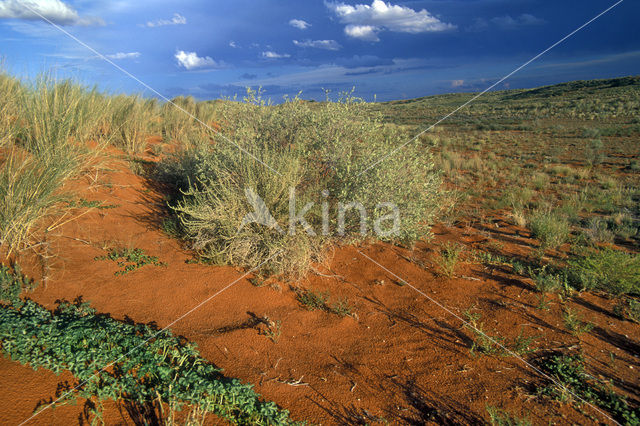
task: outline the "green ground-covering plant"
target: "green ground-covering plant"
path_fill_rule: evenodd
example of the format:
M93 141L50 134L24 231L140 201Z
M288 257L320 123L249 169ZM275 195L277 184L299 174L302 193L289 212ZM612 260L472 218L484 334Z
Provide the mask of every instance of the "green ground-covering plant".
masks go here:
M158 332L144 325L125 324L96 313L85 304L60 304L53 313L32 301L28 300L20 306L3 306L0 310L0 333L3 351L16 361L29 365L35 369L45 368L58 374L64 370L70 370L81 386L63 391L68 394L54 405L61 405L79 398L86 398L100 405L105 400L127 401L142 406L160 401L174 411L186 405L195 406L238 424L289 424L288 413L280 409L274 404L261 401L250 385L241 384L238 380L224 377L217 368L203 360L194 346L182 343L168 331Z
M537 270L529 269L528 274L532 279L538 291L542 293L554 292L567 289L568 285L566 274L553 270L547 265L545 265Z
M102 403L108 399L151 409L140 412L158 412L162 421L171 420L174 412L183 408L190 408L201 414L213 413L235 424L260 425L277 425L292 424L287 411L279 409L274 403L261 401L250 385L223 376L220 370L201 357L196 347L176 337L168 330L158 331L146 325L120 322L105 315L98 314L85 303L62 303L52 312L31 300L22 301L18 296L21 288L33 286L33 282L22 275L18 267L11 270L3 265L0 269L0 344L3 352L13 360L37 369L44 368L58 374L69 369L78 383L61 387L63 398L54 403L54 407L70 403L79 399L88 399L93 422L100 419Z
M540 365L545 372L553 377L558 382L539 388L539 394L566 402L571 402L577 405L582 405L582 401L578 400L575 396L610 413L615 420L626 425L640 425L640 410L631 408L627 402L625 397L618 394L609 386L598 381L585 372L584 359L581 354L576 355L554 355L543 359Z
M161 266L166 266L166 263L162 262L155 256L148 256L142 249L136 248L127 248L119 250L115 249L109 251L107 255L95 257L95 260L110 260L117 263L122 269L114 273L116 276L123 275L136 270L146 265Z
M292 288L296 294L296 298L307 310L320 310L335 314L342 317L348 316L353 314L353 308L350 304L347 299L340 299L333 303L330 302L330 296L328 292L321 292L306 288Z
M3 264L0 267L0 303L6 303L10 304L14 303L18 303L21 292L25 290L32 290L37 286L37 282L23 274L20 267L16 264L11 268Z

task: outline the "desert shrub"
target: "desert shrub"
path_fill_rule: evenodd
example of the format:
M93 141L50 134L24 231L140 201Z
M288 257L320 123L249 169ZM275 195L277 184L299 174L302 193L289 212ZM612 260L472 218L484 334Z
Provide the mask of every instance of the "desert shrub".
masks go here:
M586 240L593 244L602 243L609 243L613 242L614 238L614 233L610 230L606 220L599 217L593 217L589 219L589 220L585 229L583 229L582 233Z
M570 232L570 228L567 219L560 215L560 214L549 209L536 209L530 217L528 226L534 237L541 241L541 247L547 249L553 249L558 247L566 241Z
M583 256L579 256L569 261L569 273L573 284L584 289L598 289L615 295L634 294L640 294L640 254L631 254L608 248L597 250L590 250Z
M407 244L428 234L429 225L438 210L440 191L440 175L434 170L432 156L418 146L408 145L375 167L366 170L375 161L383 158L409 138L397 127L386 125L362 112L364 104L347 95L339 101L313 105L295 98L276 106L267 106L258 93L249 91L244 103L228 102L222 103L217 112L225 123L226 134L231 135L232 142L213 133L214 143L191 143L191 148L167 158L158 167L156 176L160 181L170 184L175 190L170 206L179 221L182 235L201 257L214 262L235 264L250 268L258 267L270 273L304 274L311 262L322 259L325 245L332 240L361 241L372 237ZM243 225L243 220L252 210L252 202L263 202L271 216L259 214L269 226L252 223ZM305 229L299 224L289 225L291 191L295 191L295 198L291 203L296 213L312 202L304 217L309 226ZM395 203L400 214L399 225L394 233L375 233L376 226L388 231L390 208L385 203ZM355 202L362 208L347 208Z
M250 151L281 174L275 178L271 170L254 160L243 156L232 147L226 147L215 151L202 148L186 151L167 160L158 170L158 175L164 182L173 182L179 191L169 204L178 220L178 230L200 257L218 264L233 264L249 268L258 267L264 273L280 273L286 270L293 274L299 274L309 266L309 262L321 260L323 244L322 238L312 238L305 231L290 235L283 226L287 226L289 210L289 188L300 186L303 172L300 159L289 157L256 146ZM257 200L257 195L263 200L274 220L272 228L256 223L242 224L245 217L252 210L246 197ZM297 196L298 200L306 204L307 199Z
M601 164L604 158L604 153L603 151L604 145L601 139L592 139L585 148L585 154L586 160L588 165L597 165Z

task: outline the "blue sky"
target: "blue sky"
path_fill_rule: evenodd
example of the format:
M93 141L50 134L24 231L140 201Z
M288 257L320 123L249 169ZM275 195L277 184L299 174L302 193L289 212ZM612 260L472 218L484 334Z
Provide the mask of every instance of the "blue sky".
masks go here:
M46 17L167 97L188 93L202 100L243 93L246 86L262 86L267 96L278 102L284 94L295 95L302 90L302 98L324 99L324 88L334 93L355 87L355 93L368 100L402 99L440 93L482 90L613 4L614 0L552 1L522 0L307 1L283 0L177 1L0 0L0 53L5 69L16 76L32 77L45 70L61 77L73 77L107 91L152 95L148 90L38 16ZM636 29L640 8L638 0L625 0L610 12L496 88L530 87L577 79L604 78L640 74L640 32Z

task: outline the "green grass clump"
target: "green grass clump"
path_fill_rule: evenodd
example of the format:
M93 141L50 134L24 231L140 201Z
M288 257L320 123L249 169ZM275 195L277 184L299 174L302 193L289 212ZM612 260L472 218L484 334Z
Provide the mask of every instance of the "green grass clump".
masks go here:
M44 77L31 86L21 86L18 90L6 82L6 77L0 75L0 97L8 96L13 99L0 101L0 108L13 115L11 137L2 141L6 150L0 154L0 243L6 245L10 251L22 248L32 239L34 232L44 219L61 211L59 203L65 199L62 189L65 183L85 170L100 153L100 146L90 149L83 143L96 132L95 126L102 109L97 107L99 95L69 81L56 82Z
M299 302L309 310L325 310L328 306L328 293L322 293L309 289L304 289L296 289L296 297Z
M580 315L572 309L568 308L563 312L563 318L566 328L574 335L578 337L583 334L589 332L593 329L594 325L590 323L582 321Z
M69 81L57 82L45 77L22 92L20 103L22 109L20 113L21 127L16 142L27 151L50 167L55 167L63 179L74 177L83 169L90 158L95 158L99 153L99 149L90 150L84 144L94 131L96 116L102 114L102 108L98 107L92 99L99 95Z
M19 109L20 109L19 102L23 88L17 79L11 77L5 74L0 71L0 148L10 143L16 135L17 130Z
M299 276L307 272L311 263L323 260L326 246L333 241L354 242L374 238L408 244L428 234L429 226L439 209L440 179L429 153L418 146L409 145L388 158L378 167L366 170L370 165L406 140L406 135L395 126L387 125L363 113L364 104L348 95L339 102L329 102L313 106L298 99L291 99L278 106L267 106L257 93L249 91L244 103L226 102L218 106L219 119L226 123L225 134L232 135L234 145L217 134L208 135L214 142L193 140L187 149L166 159L158 166L156 177L174 190L170 206L179 223L179 231L201 258L220 264L234 264L249 268L258 268L260 273ZM268 226L252 223L242 226L244 217L253 210L248 200L261 198L275 221ZM400 222L396 233L375 233L376 225L384 232L390 229L390 210L384 202L395 203L400 213ZM304 217L309 227L289 223L290 209L298 213L312 202ZM351 202L361 203L366 214L363 221L359 210L348 207ZM323 222L324 204L330 220ZM290 205L292 189L296 197Z
M161 421L170 421L175 411L190 407L203 418L207 413L213 413L234 424L255 425L283 425L292 424L287 411L279 409L273 402L263 402L250 386L222 375L220 370L201 357L194 345L184 343L169 331L158 331L144 324L124 323L97 313L86 304L61 303L52 313L30 299L19 305L0 305L0 341L4 352L12 359L35 369L44 368L58 374L66 370L72 372L79 386L63 389L63 399L55 402L54 407L86 398L88 411L94 423L101 420L103 402L107 400L123 401L138 409L140 413L155 411L164 415Z
M8 246L10 252L15 249L20 249L24 247L33 239L34 233L38 230L38 226L46 217L59 212L60 203L67 198L59 191L64 181L64 173L31 156L14 151L9 153L7 158L0 165L0 244Z
M614 392L612 388L597 381L585 372L584 360L582 355L555 355L543 360L540 367L558 382L538 389L540 394L565 402L569 401L581 406L582 401L576 399L574 395L589 403L599 407L612 415L614 419L622 424L633 425L640 425L640 410L631 408L624 397Z
M318 292L307 288L293 288L299 303L309 310L320 310L338 315L338 316L343 317L353 315L353 308L346 298L340 299L334 303L330 303L330 297L329 293Z
M532 233L533 237L539 239L541 243L541 248L546 249L554 249L560 246L568 239L570 232L570 228L569 223L566 218L555 212L548 209L538 209L533 212L528 221L528 226Z
M579 256L569 261L569 273L573 285L583 289L597 289L618 296L630 294L640 294L640 254L631 254L609 248L603 248L598 250L591 249L583 256Z
M126 152L131 153L138 153L143 152L146 147L146 138L149 132L150 122L155 112L155 100L144 100L136 96L129 96L121 95L110 99L109 104L109 111L111 111L110 124L110 132L112 136L112 143Z
M543 294L568 289L568 282L566 274L553 270L546 265L536 270L529 268L528 275L532 278L537 290Z
M440 270L441 274L449 278L453 277L459 264L461 255L465 246L458 244L448 243L441 248L435 260Z
M640 323L640 301L633 299L629 299L628 302L628 307L626 311L626 312L630 319L638 323Z
M531 422L526 419L520 419L512 416L507 412L491 406L487 406L486 409L489 416L490 422L492 426L530 426Z
M124 275L147 265L160 266L166 266L166 263L162 262L156 257L145 254L143 250L138 248L127 248L120 250L111 250L107 255L95 257L95 260L110 260L117 263L118 266L122 268L121 270L115 272L115 276Z

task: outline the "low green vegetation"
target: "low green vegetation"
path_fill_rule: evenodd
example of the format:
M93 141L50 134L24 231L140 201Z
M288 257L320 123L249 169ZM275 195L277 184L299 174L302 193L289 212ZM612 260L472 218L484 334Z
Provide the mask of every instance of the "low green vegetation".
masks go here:
M533 237L540 240L542 249L554 249L566 242L570 232L569 223L562 215L547 209L534 210L528 221L528 225L532 233Z
M95 260L109 260L117 263L117 264L121 269L113 273L117 276L124 275L147 265L160 266L166 266L166 263L162 262L156 257L147 255L142 249L136 248L127 248L119 250L115 249L109 251L107 255L95 257Z
M511 415L507 412L503 410L491 406L487 406L486 408L489 419L492 426L530 426L531 422L526 419L522 419L515 417Z
M62 398L54 403L53 407L86 399L87 410L95 423L101 419L103 401L112 400L148 408L140 412L154 411L163 414L162 422L172 420L175 412L187 407L204 422L204 416L209 412L236 424L257 425L283 425L292 423L286 410L279 409L273 402L263 402L250 386L223 376L220 370L201 357L195 347L172 335L169 330L157 330L143 324L124 323L97 313L85 303L60 303L53 312L30 300L22 301L18 296L20 288L34 285L16 269L12 271L3 266L0 270L1 297L0 312L0 339L2 351L13 360L37 369L43 368L58 374L66 370L72 373L77 383L61 387Z
M108 143L124 151L130 167L166 198L161 228L192 250L198 263L230 264L253 270L262 279L276 274L292 281L305 275L334 245L383 241L408 248L430 236L431 225L438 220L483 235L482 250L471 253L483 269L531 278L538 292L539 306L550 316L557 299L562 305L562 319L568 331L579 337L594 327L570 306L576 291L599 291L615 297L614 315L640 323L640 189L637 140L640 135L639 77L569 83L533 89L490 92L402 149L394 151L418 132L473 96L465 93L370 104L345 93L333 102L307 102L295 97L275 106L250 88L242 102L227 100L198 102L193 97L176 97L171 105L138 96L108 95L72 82L42 78L29 85L0 72L0 246L9 257L41 243L62 216L79 213L73 209L108 209L116 206L80 198L68 189L101 159ZM102 401L112 399L156 408L166 420L184 404L203 423L205 413L215 413L232 422L250 424L289 424L288 413L260 400L251 387L227 378L200 357L194 347L164 331L118 322L81 304L61 303L53 313L19 295L35 286L17 267L0 267L0 335L4 352L17 361L57 372L70 369L81 386L60 403L88 397L94 421L99 421ZM547 359L542 367L562 384L541 388L541 395L576 402L571 393L606 410L620 423L638 424L638 411L606 385L586 374L581 356L559 356ZM466 312L472 354L524 356L535 351L535 336L504 337L483 324L479 313ZM307 309L358 318L350 302L309 288L293 287L299 303ZM94 259L116 262L118 277L146 266L167 266L157 258L133 248L111 251ZM463 254L461 245L447 244L434 256L438 273L454 278ZM492 424L528 424L500 410L486 407ZM280 337L282 323L265 318L260 333L276 343ZM388 233L395 218L386 202L395 204L400 214L397 228ZM92 375L116 359L115 368ZM140 157L149 151L158 157L156 162ZM289 221L292 213L303 213L304 220ZM148 148L149 135L163 141Z
M566 290L568 287L568 283L566 274L553 270L549 265L546 265L534 271L530 267L528 272L534 283L538 291L542 293L556 292L562 290Z
M574 283L582 289L597 289L618 296L631 294L640 295L640 253L631 254L609 248L603 248L598 250L590 249L582 256L578 256L569 261L569 271Z
M540 395L582 406L584 402L592 404L609 413L617 422L627 425L640 425L640 410L630 407L625 397L615 393L610 385L598 381L585 371L584 357L578 353L577 355L554 355L543 359L540 364L541 368L557 382L541 387L538 391Z
M580 315L574 310L570 308L566 308L564 311L563 316L564 323L567 329L573 334L578 337L583 334L589 332L593 329L594 325L590 323L583 321Z
M0 267L0 303L13 303L19 301L19 298L22 291L28 291L34 289L37 285L36 281L23 274L20 267L16 264L11 268L3 264Z
M349 303L347 299L340 299L332 303L331 304L329 292L322 293L306 288L294 288L298 302L309 310L320 310L338 315L342 317L353 315L353 308Z
M521 356L526 355L535 351L532 347L536 340L536 336L524 336L521 329L519 334L513 339L508 339L486 329L483 323L480 321L482 317L480 313L474 312L472 307L463 313L467 322L464 327L471 332L473 336L470 351L473 354L511 356L514 354Z
M454 277L456 269L459 265L464 247L463 245L451 243L446 243L440 250L439 254L436 256L435 261L439 268L441 274L449 278Z
M118 205L110 204L104 204L104 202L95 200L90 201L83 198L66 201L67 206L70 208L80 208L93 209L104 210L113 209L119 207Z

